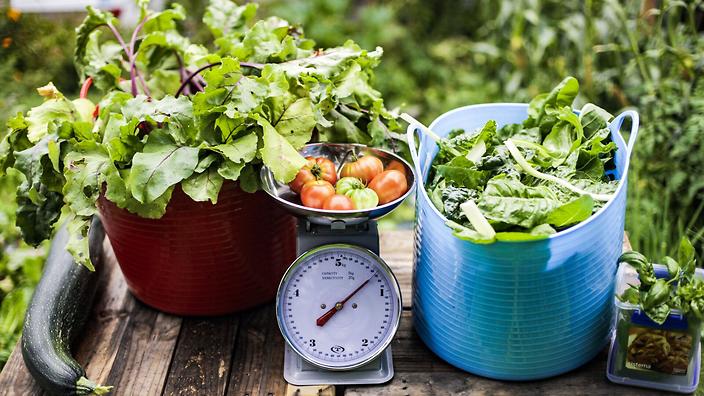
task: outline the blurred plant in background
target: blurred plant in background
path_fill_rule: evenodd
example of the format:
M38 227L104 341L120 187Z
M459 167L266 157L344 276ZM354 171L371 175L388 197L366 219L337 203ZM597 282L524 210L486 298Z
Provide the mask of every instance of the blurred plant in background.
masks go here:
M15 225L15 214L17 207L15 203L15 190L21 175L17 172L11 172L6 178L0 179L0 370L8 358L18 339L21 329L25 312L30 300L33 291L40 278L45 256L46 245L36 249L21 242L19 229Z
M492 101L522 102L550 88L567 75L575 75L581 84L579 102L595 102L615 114L627 107L635 107L641 115L641 127L632 166L626 227L635 248L649 256L662 257L686 232L701 252L704 228L704 82L701 77L704 71L704 0L677 1L673 0L561 0L435 0L261 0L261 14L277 15L306 26L306 35L325 47L340 45L350 37L369 50L380 44L385 50L375 83L391 107L400 106L427 122L453 107ZM40 100L33 89L52 80L62 92L74 97L79 88L72 60L75 19L14 14L1 9L0 32L0 122ZM183 27L196 43L213 39L198 22L206 4L198 0L181 1L191 16ZM11 277L13 284L32 284L19 266L0 264L0 282ZM407 209L394 212L396 222L408 222L413 212ZM13 213L4 206L15 199L2 195L2 213ZM0 186L0 191L14 192L14 186ZM9 217L2 230L13 229ZM0 339L6 334L0 322Z
M0 8L0 110L0 121L4 127L7 119L20 111L25 112L28 108L42 103L42 98L36 94L36 88L44 85L50 80L63 92L70 93L79 92L78 77L73 64L73 43L75 39L74 29L81 17L74 15L68 18L53 17L49 19L35 14L23 14L13 9Z

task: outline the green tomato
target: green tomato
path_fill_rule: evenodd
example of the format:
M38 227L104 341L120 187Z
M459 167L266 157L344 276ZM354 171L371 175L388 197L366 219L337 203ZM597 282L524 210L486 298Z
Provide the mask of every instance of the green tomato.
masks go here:
M361 189L354 189L349 191L346 195L352 200L355 205L355 209L368 209L373 208L377 206L379 201L378 197L375 191L369 188L365 188Z
M361 180L357 178L353 177L343 177L338 180L335 186L337 194L346 195L349 191L361 189L364 189L365 187Z
M353 177L342 177L336 184L336 193L348 196L353 201L355 208L361 210L373 208L378 205L379 199L375 191L366 187L360 179Z

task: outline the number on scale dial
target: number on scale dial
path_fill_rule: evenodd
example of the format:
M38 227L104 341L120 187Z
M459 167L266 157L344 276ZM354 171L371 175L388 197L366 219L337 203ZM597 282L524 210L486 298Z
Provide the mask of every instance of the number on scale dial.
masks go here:
M375 358L388 346L396 331L400 318L400 296L397 282L384 262L368 250L348 245L327 245L312 250L300 257L288 270L279 289L277 312L280 328L287 342L298 354L311 363L329 369L351 369L364 364Z

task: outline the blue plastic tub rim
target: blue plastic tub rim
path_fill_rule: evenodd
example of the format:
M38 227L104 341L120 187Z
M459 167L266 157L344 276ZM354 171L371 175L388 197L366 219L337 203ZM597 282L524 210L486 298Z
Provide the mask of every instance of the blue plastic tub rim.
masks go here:
M619 182L617 188L609 201L585 221L566 229L550 235L546 238L541 240L511 241L498 241L493 243L513 244L518 243L533 243L561 237L585 227L595 219L611 205L624 187L626 178L622 176L627 174L630 163L630 157L633 151L639 128L639 114L634 110L625 110L612 120L608 126L611 132L611 140L616 140L617 146L626 146L626 151L621 174L617 178ZM432 203L424 185L427 176L422 170L418 154L421 146L416 147L415 137L417 131L422 131L421 125L417 123L410 123L407 129L407 139L412 159L416 172L417 193L422 194ZM480 104L463 106L444 113L435 119L428 128L434 131L434 127L442 120L470 109L512 107L525 109L527 115L528 103L486 103ZM620 132L623 122L629 116L632 123L628 142L626 143ZM446 217L432 204L430 206L437 216L447 221ZM419 142L422 146L424 137L421 133ZM572 111L579 115L579 110ZM433 165L431 160L428 169ZM441 132L438 136L445 136Z

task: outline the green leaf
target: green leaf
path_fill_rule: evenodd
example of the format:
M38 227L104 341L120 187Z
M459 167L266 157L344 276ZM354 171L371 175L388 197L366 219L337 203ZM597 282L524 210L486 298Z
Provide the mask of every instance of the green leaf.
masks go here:
M245 166L241 173L239 181L240 188L244 191L250 193L256 192L259 188L259 173L257 169L254 165L250 164Z
M103 184L106 180L106 175L117 170L111 160L109 154L104 147L93 141L85 141L75 145L72 151L65 156L65 170L66 182L63 188L64 200L74 213L79 216L88 217L97 213L96 203L100 195Z
M547 224L543 224L535 227L527 232L518 232L514 231L508 232L498 232L496 235L496 240L505 242L528 241L540 240L548 238L552 234L556 232L551 226Z
M61 172L59 161L60 161L60 151L59 144L55 140L51 139L48 142L48 156L51 162L53 169L57 172Z
M110 12L104 12L96 9L91 6L87 6L87 15L80 26L76 30L76 45L74 55L74 62L79 72L83 72L90 61L88 58L87 53L88 44L90 40L90 36L93 31L101 26L114 25L117 20ZM86 75L81 75L81 80L87 77Z
M680 268L679 263L672 258L666 255L663 259L664 263L668 269L668 273L671 279L675 279L678 278Z
M546 222L559 228L565 227L579 223L589 218L592 214L594 206L594 201L590 195L583 195L572 201L555 208L547 217Z
M212 163L216 161L219 157L215 154L209 154L204 157L205 158L200 159L194 171L196 173L201 173L208 169Z
M370 83L370 77L368 73L364 71L359 63L352 63L349 68L339 75L338 81L335 85L334 93L340 99L342 103L355 103L363 107L371 107L377 101L382 100L381 93L373 88Z
M454 184L454 185L471 189L476 189L481 187L486 181L488 174L486 171L477 170L475 164L463 156L456 157L445 165L441 165L437 167L438 173L444 177L446 181Z
M455 187L447 184L439 193L440 195L439 199L441 212L443 212L448 219L460 222L464 222L465 216L461 210L461 204L470 200L476 201L478 197L478 191L462 187Z
M589 139L599 131L606 129L608 129L608 123L613 117L612 115L603 109L593 104L589 103L582 107L579 118L586 138Z
M487 235L480 233L473 229L464 226L455 222L448 220L445 224L453 230L453 236L459 239L468 241L479 244L488 244L493 243L496 239L491 235Z
M328 79L340 73L348 67L353 62L366 63L372 65L377 64L383 53L382 47L377 47L374 51L370 52L363 50L357 45L348 40L342 47L330 48L323 51L315 57L309 57L293 60L283 63L271 65L273 69L283 71L289 78L298 79L302 76L315 76Z
M22 237L25 242L33 246L37 246L42 242L50 238L52 233L52 226L59 218L63 204L62 195L57 192L47 191L45 187L41 187L37 193L43 197L37 204L33 202L23 192L18 192L17 199L18 208L17 213L16 224L20 229L22 233Z
M256 22L250 29L246 31L241 43L237 43L229 48L227 52L232 56L239 59L255 62L266 63L272 61L277 61L288 60L285 58L295 58L297 54L291 54L282 41L288 33L290 29L289 23L282 19L275 17L271 17ZM221 39L216 42L220 47L225 41Z
M331 127L318 126L318 131L320 136L320 140L324 141L340 143L349 143L368 144L371 140L371 136L364 131L363 131L351 120L334 108L326 115L332 123Z
M194 171L198 163L199 148L179 146L169 137L153 132L148 139L143 152L135 154L128 184L133 197L141 203L152 202L166 192L168 188L189 177Z
M126 169L119 172L109 172L106 176L106 180L107 186L105 195L107 199L114 203L119 207L144 218L157 219L162 217L171 198L174 186L169 187L161 196L151 202L145 203L141 203L134 198L129 190L127 183L131 170Z
M696 266L695 250L689 239L685 237L681 237L678 253L678 260L684 271L686 275L693 276Z
M277 131L269 122L261 117L256 120L263 129L263 146L261 150L263 163L272 171L275 178L281 182L287 183L294 179L298 172L307 162L290 143L282 136Z
M224 180L222 176L218 173L218 169L215 167L210 167L209 169L199 174L195 173L181 183L182 188L185 193L195 201L203 201L210 200L213 204L217 204L217 199Z
M545 186L530 187L523 184L518 180L501 177L496 177L489 181L477 204L486 218L495 223L512 225L529 228L545 223L549 214L561 204L553 192Z
M246 163L252 161L256 156L258 141L258 137L256 133L250 133L242 137L228 143L206 148L219 153L229 160L235 163L243 162Z
M143 32L149 34L153 32L162 32L173 31L177 29L177 21L183 21L186 17L186 10L180 3L171 3L170 8L155 13L149 16L143 27Z
M548 95L543 94L537 96L529 103L529 118L524 121L523 125L527 128L536 127L540 127L541 131L550 131L557 120L556 112L557 114L561 108L566 107L570 108L579 91L579 82L572 76L564 78Z
M245 163L236 163L227 159L221 163L217 170L220 175L221 176L226 179L234 181L238 180L242 171L245 167Z
M122 73L121 62L123 58L124 52L123 48L119 44L112 42L107 42L100 45L100 39L103 32L99 30L95 30L90 34L85 50L85 64L76 64L77 69L80 76L92 77L94 85L100 90L107 91L117 86Z
M630 287L626 289L622 295L618 296L618 297L620 301L629 303L635 305L639 304L640 298L640 292L637 287L631 286Z
M665 322L671 311L670 307L666 304L659 304L661 305L656 305L645 310L646 315L657 324L661 325Z
M210 30L213 36L217 38L233 34L238 34L243 32L245 27L250 23L255 16L258 6L256 3L248 3L242 6L239 6L231 0L211 0L208 5L202 20Z
M646 287L653 285L656 281L653 265L647 258L640 253L635 251L624 252L619 258L617 262L622 262L631 265L638 273L641 284Z
M33 144L43 139L49 132L49 128L51 124L58 125L65 121L79 121L80 117L73 103L60 94L59 95L46 100L40 105L29 110L26 117L27 129L27 136Z
M73 216L68 222L67 227L69 238L65 249L72 255L77 264L83 265L91 271L96 271L91 261L89 251L89 239L88 235L91 217L79 216Z
M665 303L669 300L671 291L669 283L664 279L657 279L647 292L643 298L642 304L644 309L648 310L657 306Z
M294 148L299 149L311 140L312 131L316 124L316 121L311 101L307 98L300 98L287 107L274 123L272 123L276 130L289 141Z

